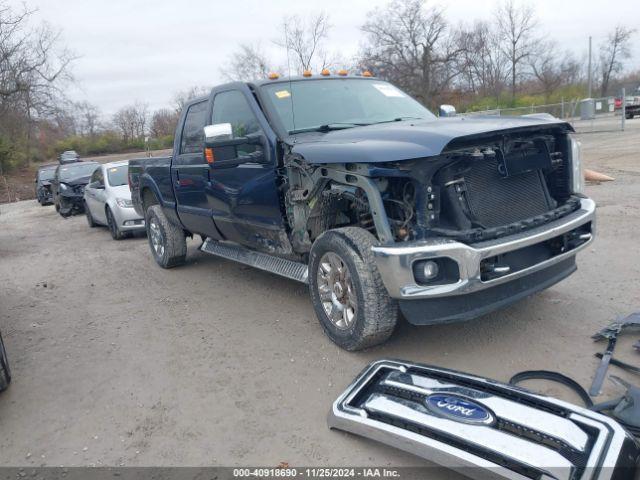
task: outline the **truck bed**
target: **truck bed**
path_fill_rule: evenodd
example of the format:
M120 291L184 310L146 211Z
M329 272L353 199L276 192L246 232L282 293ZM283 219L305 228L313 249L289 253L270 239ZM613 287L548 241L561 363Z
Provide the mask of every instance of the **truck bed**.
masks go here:
M129 161L129 179L132 202L137 213L144 216L145 212L142 203L141 190L146 187L152 189L160 202L164 205L171 203L175 204L175 198L171 183L171 156L166 156L162 157L149 157L133 159Z

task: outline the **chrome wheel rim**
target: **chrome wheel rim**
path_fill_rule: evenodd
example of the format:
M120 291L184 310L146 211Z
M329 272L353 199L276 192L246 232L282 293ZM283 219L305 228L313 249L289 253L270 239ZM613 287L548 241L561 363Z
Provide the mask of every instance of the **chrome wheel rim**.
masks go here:
M352 277L347 265L340 256L332 252L327 252L321 257L318 268L317 275L317 287L320 300L326 315L335 327L341 330L348 330L354 323L357 311L357 300L355 291L353 287Z
M160 258L162 258L164 253L164 248L163 235L159 225L154 218L149 222L149 231L151 244L156 254Z

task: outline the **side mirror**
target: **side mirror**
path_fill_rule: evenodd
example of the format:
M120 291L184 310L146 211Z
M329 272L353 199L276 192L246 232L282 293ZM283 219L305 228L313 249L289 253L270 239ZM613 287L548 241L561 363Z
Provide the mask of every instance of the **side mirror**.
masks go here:
M233 134L232 125L229 123L222 123L218 124L208 125L204 127L205 143L207 144L227 141L233 139Z
M451 105L444 104L439 107L439 116L442 117L452 117L456 115L456 111L455 107Z
M89 187L95 189L104 189L105 187L104 185L96 181L89 184Z

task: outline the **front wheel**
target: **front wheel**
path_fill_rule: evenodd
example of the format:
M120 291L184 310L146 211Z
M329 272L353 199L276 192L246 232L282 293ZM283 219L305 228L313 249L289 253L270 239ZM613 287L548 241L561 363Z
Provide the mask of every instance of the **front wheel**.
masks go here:
M4 391L8 386L11 381L11 374L4 344L0 333L0 392Z
M157 263L163 268L171 268L183 264L186 258L187 249L184 231L178 226L169 221L159 205L152 205L147 209L145 222L149 244L153 256Z
M371 248L377 241L373 235L363 229L355 227L347 227L326 232L316 239L310 252L309 271L310 294L316 314L325 332L334 343L347 350L353 351L384 343L392 334L398 319L398 306L396 301L389 297L375 264Z
M126 236L119 228L116 221L110 208L107 207L106 211L106 215L107 225L111 234L112 238L115 240L121 240Z

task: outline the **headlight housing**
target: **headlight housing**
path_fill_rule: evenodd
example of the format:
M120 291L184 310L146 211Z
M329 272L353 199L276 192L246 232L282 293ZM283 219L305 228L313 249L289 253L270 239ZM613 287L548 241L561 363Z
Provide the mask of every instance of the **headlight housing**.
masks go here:
M59 186L59 190L61 191L65 191L69 190L69 187L64 183L60 183Z
M130 199L116 198L116 202L119 207L124 208L131 208L133 207L132 202Z
M583 166L581 155L581 143L574 138L570 138L571 162L571 191L575 194L583 194L585 185Z

